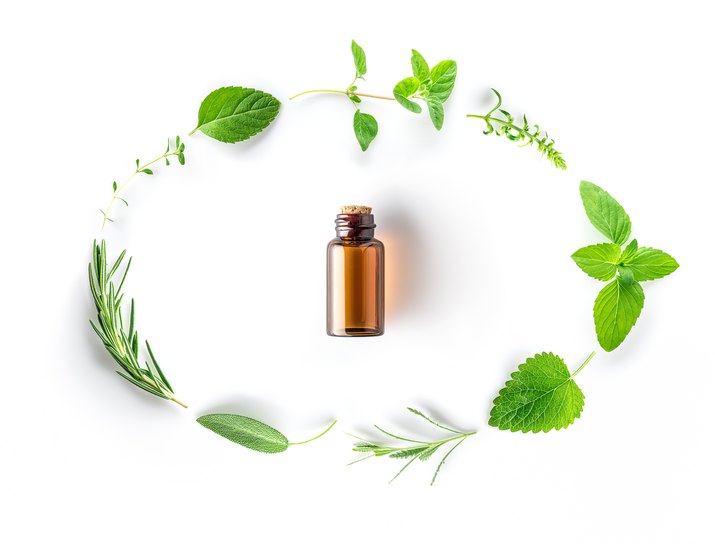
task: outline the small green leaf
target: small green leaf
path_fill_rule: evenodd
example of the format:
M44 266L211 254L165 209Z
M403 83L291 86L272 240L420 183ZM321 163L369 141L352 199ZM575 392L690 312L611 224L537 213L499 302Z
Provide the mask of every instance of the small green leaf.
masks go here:
M658 279L667 276L676 270L679 266L676 260L668 254L660 250L647 247L643 247L624 257L622 261L624 266L628 269L632 271L635 281L644 281Z
M210 430L231 441L253 450L265 453L279 453L285 451L289 445L288 439L281 433L275 429L259 421L248 417L232 414L210 414L198 417L197 422Z
M494 404L490 414L489 425L505 430L528 432L547 432L553 429L557 430L569 426L580 416L584 403L584 395L573 379L572 375L563 360L555 354L544 352L526 360L511 376L494 400Z
M580 185L580 192L586 213L593 226L614 243L621 245L629 238L631 230L631 220L621 205L607 192L596 185L587 181L582 181Z
M598 280L607 281L611 279L615 276L617 267L621 253L620 245L604 243L602 244L592 245L581 248L572 255L572 258L579 267L588 275Z
M361 103L361 99L359 96L353 95L349 95L349 99L354 102L357 103Z
M455 61L451 60L446 60L438 63L430 72L430 78L432 82L430 89L430 96L434 96L444 103L450 96L454 86L457 72L457 65Z
M438 131L442 128L444 120L444 111L442 103L439 99L435 97L430 95L425 99L428 107L429 114L433 124Z
M624 340L638 319L644 304L645 297L642 287L637 283L627 284L622 278L617 278L601 290L595 302L594 309L594 318L598 340L603 349L610 352L617 348Z
M624 284L628 286L632 285L635 281L634 275L632 270L626 267L622 266L618 266L619 277Z
M396 100L405 108L415 113L419 113L423 110L420 105L408 99L419 89L419 81L414 77L408 77L396 84L393 90L393 94Z
M171 165L170 164L170 162L168 158L169 157L165 158L166 167L167 166Z
M409 458L419 456L428 449L428 445L423 447L419 447L413 448L397 451L389 455L390 458Z
M378 132L378 125L376 120L372 115L362 113L359 109L355 111L353 123L354 132L363 152L366 151L370 144L375 138Z
M620 258L621 262L624 263L630 260L635 254L638 249L638 243L636 239L634 239L624 248Z
M144 173L148 175L153 175L153 171L151 169L147 168L141 170L141 173Z
M356 43L355 40L352 40L351 48L356 72L356 77L363 77L366 73L366 56L363 48Z
M180 152L178 156L178 158L180 165L185 165L185 156L183 152Z
M250 88L238 87L224 87L211 92L203 101L199 110L197 127L189 134L199 130L208 136L223 142L232 143L246 140L257 134L269 126L278 114L280 107L280 102L270 94ZM181 145L177 140L177 148Z
M116 192L118 187L116 181L113 181L112 188L113 186L113 192Z
M413 49L412 52L411 63L414 76L421 83L428 79L430 75L429 67L426 61L422 55L417 51Z
M140 160L138 159L136 159L136 166L137 170L139 168Z

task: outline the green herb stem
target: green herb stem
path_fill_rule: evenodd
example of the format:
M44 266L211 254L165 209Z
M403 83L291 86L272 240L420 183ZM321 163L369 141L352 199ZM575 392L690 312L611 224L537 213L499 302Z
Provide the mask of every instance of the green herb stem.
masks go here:
M571 377L573 378L591 361L596 354L596 352L592 352L587 358L578 368L572 375Z
M302 441L298 442L291 442L290 441L289 446L299 445L308 443L318 439L326 434L334 427L338 420L334 420L329 426L329 427L316 436L307 440Z
M358 92L346 90L330 89L312 89L314 90L309 90L298 93L290 97L289 100L292 100L296 98L307 94L316 93L331 93L342 94L348 97L353 96L386 100L395 100L395 98L388 96L365 93Z

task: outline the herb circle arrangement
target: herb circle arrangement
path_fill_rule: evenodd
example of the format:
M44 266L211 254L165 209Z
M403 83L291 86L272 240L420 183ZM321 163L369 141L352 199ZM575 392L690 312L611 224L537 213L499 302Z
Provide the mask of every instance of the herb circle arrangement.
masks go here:
M592 278L609 283L597 295L593 309L597 342L608 353L623 343L643 310L645 298L642 282L664 278L679 267L675 259L662 250L641 246L631 237L632 223L624 208L604 189L586 180L580 183L580 193L587 218L608 241L578 249L572 256L576 265ZM145 391L187 408L178 397L160 365L148 340L141 346L135 315L135 300L125 301L123 287L132 262L124 250L111 260L105 241L95 242L89 267L89 285L98 316L90 324L109 354L119 366L118 375ZM562 357L545 351L526 358L494 398L488 425L504 430L538 433L566 428L582 415L585 396L574 380L597 353L593 352L572 372ZM445 107L456 82L457 62L443 59L432 67L418 51L412 50L411 62L412 75L398 81L393 87L392 96L359 92L357 82L365 79L367 64L365 51L354 40L351 45L354 67L353 79L345 89L312 89L293 95L292 100L307 94L324 93L342 93L354 107L353 130L361 151L366 152L379 133L377 119L361 109L364 100L393 101L412 113L420 114L424 105L435 129L442 130L445 114ZM270 94L251 88L227 85L212 92L200 104L197 125L188 135L198 131L218 141L232 143L244 141L268 128L280 111L281 103ZM395 478L416 460L426 461L439 451L443 453L432 478L432 485L450 454L477 431L457 430L436 421L415 408L407 408L412 414L446 434L444 438L434 441L401 436L375 425L375 429L388 439L389 443L354 436L353 451L364 455L350 464L374 457L400 459L405 462ZM264 423L240 414L206 414L197 419L202 426L231 441L258 452L281 453L293 446L314 441L332 429L337 421L312 438L293 443L281 432ZM497 104L484 115L467 114L467 118L483 120L486 126L483 134L501 136L524 146L532 146L556 168L566 171L566 161L552 139L536 124L530 124L525 114L520 122L503 108L501 94L493 88ZM146 162L136 159L134 169L122 184L113 181L111 199L101 211L103 228L114 220L109 216L117 203L129 205L122 193L129 183L142 175L154 175L155 164L170 166L173 159L184 166L186 145L177 135L160 156Z

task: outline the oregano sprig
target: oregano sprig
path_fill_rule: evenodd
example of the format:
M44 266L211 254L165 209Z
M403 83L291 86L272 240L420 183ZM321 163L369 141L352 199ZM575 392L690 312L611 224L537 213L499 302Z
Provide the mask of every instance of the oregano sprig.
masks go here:
M437 466L432 478L430 485L433 485L442 467L451 453L465 440L476 433L476 431L467 432L453 429L435 421L416 409L408 407L407 410L440 429L451 433L447 438L433 442L402 437L385 430L377 425L373 425L376 429L390 438L403 442L399 445L387 445L374 440L366 439L353 435L349 435L358 440L353 446L353 451L368 454L350 463L351 465L370 458L386 456L395 459L407 459L406 463L390 481L390 483L406 470L415 460L426 461L438 450L446 444L452 444Z
M353 79L345 89L314 89L301 92L292 96L290 100L310 93L335 93L344 95L356 106L353 118L353 129L362 151L366 151L378 132L378 123L372 115L365 113L357 106L366 98L396 101L411 112L420 113L423 109L415 100L424 101L428 109L431 121L438 131L442 128L444 120L444 104L450 96L456 79L457 65L454 60L445 60L440 62L431 69L422 55L413 49L411 60L413 75L398 82L393 89L393 96L389 96L358 92L357 79L363 80L367 71L366 56L363 48L353 40L351 46L355 70Z
M185 154L184 156L185 145L177 134L174 144L174 150L171 149L171 140L167 139L167 146L165 152L156 158L142 164L139 158L135 160L135 171L119 186L115 180L112 184L112 198L104 209L99 209L102 214L102 229L108 221L113 222L109 215L112 208L115 202L119 201L128 206L127 200L120 195L128 185L134 178L137 174L153 175L154 171L148 167L164 159L166 166L170 166L170 157L177 156L179 164L185 165Z
M500 93L492 88L497 98L497 103L489 112L484 115L468 114L467 117L481 119L487 124L483 134L488 135L493 133L497 136L504 136L509 140L517 142L523 141L522 147L536 144L538 151L558 169L566 170L566 162L561 153L555 149L555 141L549 138L546 132L542 133L538 124L530 125L525 114L523 116L521 125L517 124L512 114L501 108L502 100ZM493 115L497 111L501 116Z
M122 288L131 264L130 257L121 275L119 282L115 284L114 277L118 273L127 251L122 251L113 264L109 265L105 240L98 245L95 239L92 254L92 259L89 264L89 283L97 314L97 323L90 321L90 325L101 340L108 352L121 368L117 373L131 383L152 394L174 402L186 408L185 404L177 399L171 386L158 363L147 340L145 344L150 362L146 361L143 367L140 362L138 333L135 326L135 304L132 298L130 305L128 326L125 327L122 315L122 303L124 298Z
M580 185L580 193L586 213L593 226L609 239L610 243L601 243L580 248L571 256L575 263L589 276L602 281L611 281L601 291L595 301L593 312L598 341L605 351L613 351L623 342L638 319L644 305L645 295L639 282L662 278L674 272L679 266L675 259L663 251L648 247L639 247L636 238L626 244L631 234L631 221L624 209L609 193L593 183L582 181Z

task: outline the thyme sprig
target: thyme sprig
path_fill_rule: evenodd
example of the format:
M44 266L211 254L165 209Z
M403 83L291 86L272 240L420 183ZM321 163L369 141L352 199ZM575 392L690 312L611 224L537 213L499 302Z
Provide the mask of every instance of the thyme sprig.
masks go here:
M120 201L128 206L127 200L120 196L122 192L137 174L153 175L154 171L148 167L164 159L166 165L169 166L170 162L169 158L176 155L181 166L185 164L185 157L184 155L185 145L177 134L175 141L175 145L173 150L171 150L171 141L167 138L167 146L165 152L156 158L140 165L140 159L136 159L135 164L135 171L119 186L115 180L112 184L112 198L104 209L99 209L102 214L102 229L106 225L107 221L113 222L109 215L113 206L116 201Z
M373 425L377 430L391 438L401 441L408 444L393 446L382 444L372 440L364 439L358 436L350 435L358 440L353 446L352 451L369 454L350 463L350 465L374 457L386 456L397 459L409 459L390 481L390 483L403 473L415 460L426 461L439 449L445 444L456 442L441 459L435 471L430 485L433 485L442 467L451 453L465 440L476 433L476 431L466 432L450 428L435 421L416 409L408 407L407 410L442 430L448 431L452 435L442 440L431 442L402 437L385 430L377 425Z
M503 136L512 141L524 141L521 147L536 144L538 151L558 169L566 170L566 162L559 151L554 148L555 141L549 138L546 132L542 133L539 124L529 125L526 115L523 115L522 126L517 125L514 118L508 111L501 109L502 99L500 93L492 88L497 98L497 104L485 115L468 114L467 118L477 118L485 121L487 127L483 134L488 135L493 133L499 136ZM504 118L492 116L497 110ZM495 129L494 124L498 125Z
M97 323L90 320L90 324L103 343L106 349L123 370L116 371L120 376L149 393L174 402L186 408L186 405L176 398L173 390L158 363L148 341L144 342L151 364L147 360L143 367L139 362L139 342L138 333L135 328L135 306L132 298L130 306L128 327L125 331L121 307L123 300L122 288L131 264L131 257L127 262L118 285L112 279L118 271L127 251L123 251L109 268L107 254L105 240L99 246L95 239L92 258L89 264L89 282L97 313Z

